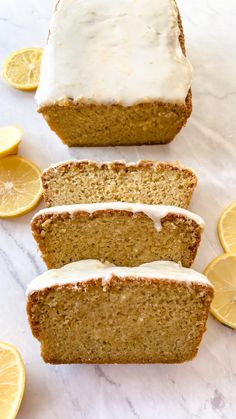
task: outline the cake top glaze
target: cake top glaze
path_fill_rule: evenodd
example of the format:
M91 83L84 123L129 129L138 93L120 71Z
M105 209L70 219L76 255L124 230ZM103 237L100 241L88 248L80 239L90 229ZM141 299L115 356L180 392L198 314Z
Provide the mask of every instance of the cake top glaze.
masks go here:
M195 282L212 286L207 277L190 268L185 268L176 263L168 261L155 261L150 263L146 263L139 266L130 268L124 267L118 267L109 263L103 263L97 260L81 260L81 261L70 263L61 268L47 271L33 280L28 286L26 291L26 295L29 295L36 291L43 290L55 286L60 286L68 284L75 284L93 279L101 278L104 285L111 280L112 276L123 277L143 278L152 279L160 279L180 281Z
M36 99L39 107L70 99L77 102L108 104L120 104L124 106L130 106L137 103L160 101L172 103L184 103L191 84L191 65L183 54L179 40L180 31L178 23L178 10L174 0L59 0L57 4L50 26L50 35L43 55L39 88L36 94Z

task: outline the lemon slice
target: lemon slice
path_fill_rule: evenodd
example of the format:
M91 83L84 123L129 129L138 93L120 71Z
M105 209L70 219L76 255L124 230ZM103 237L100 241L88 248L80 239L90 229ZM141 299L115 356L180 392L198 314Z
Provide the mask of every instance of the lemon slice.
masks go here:
M224 210L220 217L218 225L218 233L220 241L225 252L235 252L236 254L236 202L234 202Z
M10 154L17 154L18 150L19 143L21 142L22 136L22 130L19 128L15 126L6 126L4 127L0 127L0 158L4 157Z
M18 411L23 397L25 386L25 370L23 362L18 350L14 347L6 343L0 342L0 418L8 419L12 419L16 417Z
M42 194L41 173L38 167L30 161L18 156L9 156L0 160L0 218L5 218L18 216L27 213L35 207L41 198Z
M6 81L13 87L20 90L26 91L30 91L34 90L38 87L41 61L42 53L42 48L30 48L26 49L21 49L12 53L6 60L3 67L3 76Z
M213 301L211 305L211 312L214 316L218 320L222 323L236 330L236 254L231 254L225 254L218 257L213 260L205 269L204 273L215 287L215 295Z

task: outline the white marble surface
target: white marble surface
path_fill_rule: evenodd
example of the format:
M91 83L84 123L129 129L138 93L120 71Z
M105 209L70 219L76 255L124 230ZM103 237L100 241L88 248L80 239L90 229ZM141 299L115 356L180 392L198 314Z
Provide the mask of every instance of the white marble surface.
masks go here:
M38 255L29 228L31 214L17 219L0 222L0 329L1 339L15 344L22 353L27 368L27 382L25 395L18 419L119 419L123 418L158 419L174 418L179 419L199 418L204 419L232 419L236 417L236 333L211 319L197 358L193 362L182 365L105 366L50 366L43 363L39 355L39 345L32 337L27 324L24 292L26 284L45 268ZM167 146L100 149L67 149L49 130L41 116L37 114L33 95L15 91L0 81L1 109L0 124L18 124L24 128L24 139L20 148L20 154L34 160L42 168L53 162L70 158L125 159L156 158L162 160L179 160L195 169L199 175L199 186L195 194L191 208L205 219L207 226L202 245L194 267L201 271L211 259L222 252L216 233L216 223L222 208L236 198L236 120L235 116L236 98L236 32L235 27L236 5L235 0L200 0L196 1L178 0L185 29L188 54L194 68L193 97L194 110L190 122L174 142ZM50 0L0 0L0 62L13 50L29 46L44 46L52 4Z

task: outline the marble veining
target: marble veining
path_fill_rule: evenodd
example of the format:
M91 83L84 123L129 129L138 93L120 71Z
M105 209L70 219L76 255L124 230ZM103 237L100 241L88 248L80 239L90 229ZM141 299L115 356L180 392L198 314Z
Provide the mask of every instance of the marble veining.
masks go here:
M0 304L1 310L0 323L1 339L16 345L21 351L27 370L27 382L25 395L18 419L170 419L232 419L236 417L236 333L218 323L211 317L197 358L193 362L179 365L90 365L52 366L42 363L39 354L39 344L32 336L27 324L24 295L26 284L45 270L31 235L29 224L32 213L16 219L0 221ZM42 169L58 161L75 158L108 161L113 159L134 161L140 159L181 160L184 165L191 167L199 174L199 184L194 196L190 210L199 214L206 221L206 229L194 268L201 271L212 258L222 253L222 249L217 238L216 226L219 215L223 208L236 198L236 120L235 116L236 100L236 62L235 58L236 42L235 20L236 4L235 0L200 0L196 1L178 0L184 26L188 56L193 66L193 113L186 127L174 142L165 146L67 149L48 128L42 117L37 114L33 94L14 91L0 79L1 107L1 125L18 124L24 129L24 137L20 149L20 154L35 161ZM47 0L1 0L0 5L0 62L13 50L29 46L43 47L46 41L48 26L53 4ZM42 203L35 211L43 207Z

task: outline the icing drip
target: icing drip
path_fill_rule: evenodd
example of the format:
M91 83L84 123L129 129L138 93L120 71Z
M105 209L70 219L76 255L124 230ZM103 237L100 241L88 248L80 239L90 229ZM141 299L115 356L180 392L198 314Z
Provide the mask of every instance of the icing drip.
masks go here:
M159 231L161 230L161 221L166 215L171 214L183 215L186 219L193 220L203 229L205 225L203 219L199 216L187 210L177 207L173 206L157 205L151 205L138 203L116 202L105 202L103 203L81 204L67 205L57 206L41 210L34 215L33 219L41 215L48 214L53 214L68 213L73 214L79 211L83 211L92 214L93 212L110 210L131 212L134 214L141 212L147 215L151 219L153 220L156 229Z

